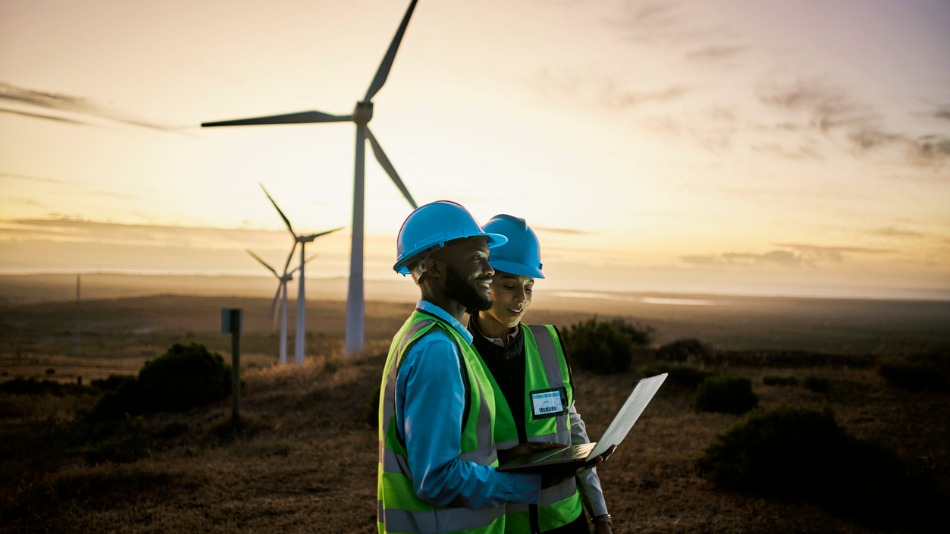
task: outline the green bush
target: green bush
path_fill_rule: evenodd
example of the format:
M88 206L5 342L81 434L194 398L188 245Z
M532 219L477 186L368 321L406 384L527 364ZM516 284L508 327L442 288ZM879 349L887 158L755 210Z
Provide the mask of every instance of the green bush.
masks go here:
M143 408L146 413L162 411L181 411L210 403L230 396L232 385L232 371L219 354L211 353L203 344L191 343L187 345L175 344L162 356L155 360L146 362L138 377L138 382L141 389Z
M629 371L634 348L648 345L653 335L653 330L650 326L632 325L621 319L615 319L608 322L598 321L595 316L589 319L561 329L569 357L579 367L600 374L607 374Z
M707 363L711 361L714 353L712 347L694 338L683 338L661 346L657 350L655 355L657 359L678 362L694 361L702 363Z
M925 363L921 364L913 363L886 363L880 365L877 370L878 375L893 387L909 391L922 391L945 392L950 391L950 384L946 375L936 367Z
M758 405L758 398L752 390L752 384L750 379L725 375L715 375L708 378L698 386L695 401L695 406L698 411L737 414L744 414Z
M798 379L793 376L777 376L769 375L763 377L763 384L771 386L796 386L798 383Z
M103 395L87 417L92 421L117 419L127 415L138 415L148 413L182 411L230 397L232 385L232 371L220 355L210 352L204 345L192 343L187 345L175 344L161 357L147 361L135 380L121 381L117 390Z
M803 380L803 386L808 390L815 393L826 393L830 387L830 380L810 375Z
M722 489L771 498L817 505L831 512L870 522L879 527L919 528L946 517L946 496L941 494L932 481L908 477L894 452L880 445L856 439L840 428L831 413L798 408L781 407L750 416L716 439L705 451L698 463L701 472Z
M668 373L668 376L664 383L665 385L682 388L690 391L694 391L713 373L693 366L663 361L656 361L648 364L640 368L640 373L644 376L653 376L664 373Z

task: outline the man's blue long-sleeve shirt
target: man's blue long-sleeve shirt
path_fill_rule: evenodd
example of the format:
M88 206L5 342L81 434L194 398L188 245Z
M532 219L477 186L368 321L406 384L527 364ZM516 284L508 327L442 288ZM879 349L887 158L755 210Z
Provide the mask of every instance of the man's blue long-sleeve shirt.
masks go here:
M466 395L458 345L440 329L432 329L409 348L399 365L395 389L395 412L397 431L406 444L409 465L416 495L436 506L459 505L475 508L494 506L508 502L535 503L539 497L541 479L539 475L501 473L490 467L458 459ZM470 344L473 338L466 328L443 309L428 301L420 300L416 309L439 318L452 326Z

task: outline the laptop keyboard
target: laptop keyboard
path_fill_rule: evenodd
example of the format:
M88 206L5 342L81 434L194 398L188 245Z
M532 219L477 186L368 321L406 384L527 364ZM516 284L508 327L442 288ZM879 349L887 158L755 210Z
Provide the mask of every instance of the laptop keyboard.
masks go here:
M589 454L596 444L597 443L584 443L582 444L577 444L561 449L555 451L548 455L544 456L543 461L547 462L548 461L566 460L574 458L584 458Z

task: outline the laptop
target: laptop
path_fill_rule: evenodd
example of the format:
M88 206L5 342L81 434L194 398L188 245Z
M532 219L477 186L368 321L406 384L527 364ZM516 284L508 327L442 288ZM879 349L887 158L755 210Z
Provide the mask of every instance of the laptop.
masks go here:
M652 399L666 378L667 372L653 377L641 379L626 400L598 441L555 449L538 451L518 458L499 466L496 470L508 472L533 471L550 465L570 463L583 464L589 458L593 459L605 453L612 446L619 446Z

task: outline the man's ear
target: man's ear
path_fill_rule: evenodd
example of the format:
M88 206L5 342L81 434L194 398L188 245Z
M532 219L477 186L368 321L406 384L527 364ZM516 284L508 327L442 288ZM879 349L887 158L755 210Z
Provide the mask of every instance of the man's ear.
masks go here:
M445 271L445 264L433 256L435 255L430 255L423 260L425 268L426 275L435 278L443 278Z

